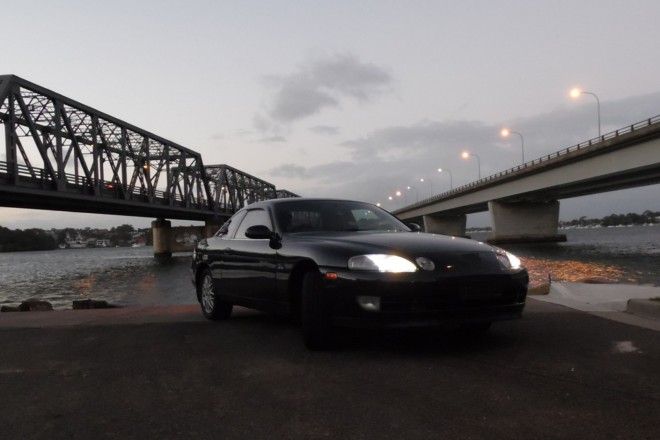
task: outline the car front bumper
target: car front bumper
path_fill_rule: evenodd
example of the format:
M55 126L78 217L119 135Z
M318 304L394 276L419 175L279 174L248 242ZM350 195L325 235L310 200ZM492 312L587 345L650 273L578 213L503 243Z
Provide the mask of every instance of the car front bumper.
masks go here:
M521 318L525 303L529 279L526 271L523 270L515 273L486 275L470 275L444 278L420 277L410 274L357 274L353 272L338 273L335 279L325 278L323 294L327 296L335 325L355 327L400 327L433 326L446 324L488 322ZM379 304L378 310L366 310L358 301L358 297L377 297Z

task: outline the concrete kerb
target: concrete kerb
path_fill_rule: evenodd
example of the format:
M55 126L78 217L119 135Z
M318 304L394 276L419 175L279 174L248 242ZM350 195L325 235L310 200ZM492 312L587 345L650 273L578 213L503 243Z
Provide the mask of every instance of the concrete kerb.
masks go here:
M656 301L649 299L629 299L627 306L627 312L638 316L650 319L656 319L660 320L660 301Z
M651 298L660 298L660 287L622 284L596 284L567 282L563 283L554 282L550 286L547 295L529 295L533 299L557 304L587 312L597 313L602 316L608 312L622 312L649 319L660 320L660 302L651 300Z

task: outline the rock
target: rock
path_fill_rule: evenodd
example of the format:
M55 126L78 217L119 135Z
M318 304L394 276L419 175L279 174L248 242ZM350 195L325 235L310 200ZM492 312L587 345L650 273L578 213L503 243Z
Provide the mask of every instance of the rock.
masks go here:
M534 287L529 287L528 291L528 295L546 295L549 293L550 289L550 284L548 283L542 283L544 284L533 286Z
M28 300L21 303L18 308L20 312L29 311L53 311L53 307L50 303L46 301L36 300Z
M0 308L0 312L18 312L20 311L18 307L10 306L3 306L1 307Z
M94 309L117 308L117 306L110 304L106 301L100 300L93 300L90 299L86 300L77 300L73 301L73 310Z
M575 282L590 284L610 284L614 283L612 281L607 279L607 278L595 276L590 276L592 277L587 277L579 279Z

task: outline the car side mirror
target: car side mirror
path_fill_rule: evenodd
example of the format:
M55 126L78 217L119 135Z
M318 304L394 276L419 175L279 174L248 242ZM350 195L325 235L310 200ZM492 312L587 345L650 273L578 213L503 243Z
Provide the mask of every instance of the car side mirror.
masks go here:
M269 239L269 246L274 249L281 249L281 239L280 235L275 232L270 230L271 229L264 225L255 225L246 229L245 234L246 237L252 239Z
M416 223L408 223L407 226L414 232L422 232L422 229L420 225Z
M245 234L246 237L252 239L270 239L273 237L273 233L267 226L263 225L254 225L246 229Z

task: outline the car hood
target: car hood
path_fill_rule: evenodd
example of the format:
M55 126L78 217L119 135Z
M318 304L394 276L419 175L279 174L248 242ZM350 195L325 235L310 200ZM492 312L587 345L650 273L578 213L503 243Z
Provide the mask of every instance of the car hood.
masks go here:
M493 248L487 244L464 238L425 233L401 232L375 232L361 231L359 232L341 232L310 235L300 235L297 239L305 241L318 241L325 242L329 245L344 246L355 246L369 248L380 248L384 251L389 250L420 255L441 253L464 252L492 252Z
M463 238L415 232L378 232L361 231L357 232L340 232L309 235L305 234L291 234L289 241L282 249L284 255L310 255L320 266L333 267L346 267L349 258L360 254L389 254L398 255L413 261L420 257L430 259L435 265L435 270L428 273L434 276L460 276L474 274L498 274L503 272L493 247L485 243Z

